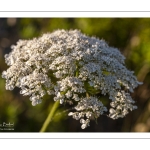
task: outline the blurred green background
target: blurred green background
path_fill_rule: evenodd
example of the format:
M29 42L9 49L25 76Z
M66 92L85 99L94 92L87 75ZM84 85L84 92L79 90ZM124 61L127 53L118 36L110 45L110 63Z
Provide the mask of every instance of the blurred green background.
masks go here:
M95 36L99 38L107 41L110 46L118 48L121 52L126 58L126 65L129 70L133 70L139 81L143 81L143 85L139 86L132 95L133 98L136 102L138 109L131 112L123 119L112 120L106 116L102 116L97 120L97 124L95 121L91 121L90 126L84 130L81 129L81 124L77 121L67 116L68 112L69 106L65 105L60 106L55 115L50 125L47 130L47 132L150 132L150 18L0 18L0 74L9 67L5 64L4 55L11 51L10 46L15 43L20 39L30 39L41 35L47 32L51 32L58 29L78 29L82 32L90 36ZM32 106L30 100L29 102L29 97L24 97L19 94L19 89L17 89L10 91L5 90L5 79L2 79L0 75L0 125L4 122L9 123L14 123L14 130L10 132L39 132L53 104L53 100L52 97L45 96L43 101L40 105ZM9 131L4 131L0 130L0 132L7 132Z

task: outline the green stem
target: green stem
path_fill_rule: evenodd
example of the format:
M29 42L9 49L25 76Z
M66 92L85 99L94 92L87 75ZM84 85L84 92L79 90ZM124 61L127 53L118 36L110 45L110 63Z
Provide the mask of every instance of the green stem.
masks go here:
M59 101L56 101L53 106L49 113L48 117L46 119L40 131L41 132L45 132L48 126L51 121L54 114L59 105Z
M86 97L89 98L90 96L88 95L90 94L86 92Z

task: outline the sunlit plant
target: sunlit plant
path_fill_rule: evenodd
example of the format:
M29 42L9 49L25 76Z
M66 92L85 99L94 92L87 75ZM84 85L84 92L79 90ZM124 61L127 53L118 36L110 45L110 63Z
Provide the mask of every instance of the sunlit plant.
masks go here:
M16 87L18 87L22 90L19 92L25 96L29 96L33 106L41 103L44 95L53 95L55 103L41 131L44 131L48 125L50 120L59 104L67 103L74 106L74 111L70 112L67 114L77 120L80 120L81 128L84 129L89 125L91 119L97 118L106 113L110 118L114 119L123 118L131 111L138 107L133 104L135 103L130 94L140 83L133 74L133 71L129 71L125 66L124 57L117 48L110 47L104 40L99 40L98 38L86 36L77 30L72 30L68 31L62 30L57 30L52 33L48 33L41 36L41 37L30 40L19 40L16 45L13 45L10 53L5 55L5 60L8 66L10 66L7 70L2 72L2 77L6 79L6 90L12 90ZM110 107L109 109L102 103L100 95L109 95Z

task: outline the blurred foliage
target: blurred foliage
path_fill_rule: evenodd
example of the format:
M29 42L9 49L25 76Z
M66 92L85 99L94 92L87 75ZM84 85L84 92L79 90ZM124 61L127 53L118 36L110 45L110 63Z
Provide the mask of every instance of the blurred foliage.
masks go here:
M59 29L78 29L82 32L90 36L94 36L107 41L110 46L117 47L126 58L126 65L129 70L134 70L138 80L143 82L143 85L139 86L132 95L138 107L138 109L131 112L123 119L113 120L105 116L101 116L97 121L97 123L94 121L91 122L90 127L84 130L81 129L79 121L77 121L67 116L68 111L67 110L71 109L68 105L64 105L60 106L55 115L50 125L47 130L49 132L150 132L150 63L150 18L16 18L0 18L0 73L8 68L4 60L4 54L11 52L10 46L16 43L19 39L30 39L39 36L44 33L53 31ZM34 107L30 104L29 97L24 97L19 94L19 89L17 89L10 91L5 90L5 80L0 77L0 125L4 122L10 123L8 122L14 123L14 131L10 132L39 132L39 131L49 112L53 104L53 97L46 96L41 104ZM102 97L102 101L109 105L107 97ZM0 131L1 132L8 132L6 131Z

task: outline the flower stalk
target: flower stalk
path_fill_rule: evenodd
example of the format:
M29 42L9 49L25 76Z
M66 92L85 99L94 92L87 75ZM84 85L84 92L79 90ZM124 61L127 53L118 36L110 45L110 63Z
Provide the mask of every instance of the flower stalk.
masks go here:
M41 132L45 132L53 117L55 113L55 112L57 109L59 105L59 101L56 101L53 106L49 113L49 114L44 123L40 131Z

